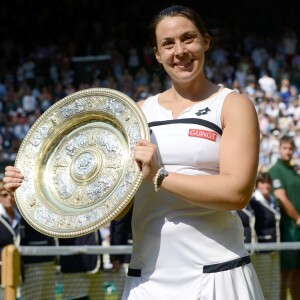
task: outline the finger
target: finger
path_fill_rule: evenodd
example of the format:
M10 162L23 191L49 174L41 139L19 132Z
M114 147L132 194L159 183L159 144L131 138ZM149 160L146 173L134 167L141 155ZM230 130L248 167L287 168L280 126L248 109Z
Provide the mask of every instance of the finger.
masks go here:
M137 144L134 149L135 153L142 153L150 155L152 155L156 152L157 146L153 144L149 143L150 144L145 144L142 142L141 144Z
M20 173L19 169L13 166L6 166L5 171L18 172Z
M142 139L138 141L136 145L139 146L151 146L151 145L155 146L150 142Z
M14 182L16 183L12 182L8 182L10 183L5 183L4 186L4 188L12 192L13 192L22 185L20 184L22 183L18 183Z
M15 169L5 169L4 178L10 178L23 179L24 177L20 172L19 170Z
M8 183L22 183L23 181L23 177L9 176L5 175L3 179L3 182L7 184Z
M141 151L137 150L136 152L135 150L134 157L139 166L141 167L146 164L149 164L151 162L151 158L152 156L151 152L147 151Z

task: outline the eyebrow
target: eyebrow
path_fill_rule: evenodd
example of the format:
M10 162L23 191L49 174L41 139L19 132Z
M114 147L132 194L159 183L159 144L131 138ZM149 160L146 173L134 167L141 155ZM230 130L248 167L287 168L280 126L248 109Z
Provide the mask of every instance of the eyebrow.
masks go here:
M197 36L198 34L199 33L195 30L189 30L185 32L184 31L181 35L180 33L180 37L187 35L192 35ZM172 40L175 38L173 37L164 37L160 40L162 41L167 40Z

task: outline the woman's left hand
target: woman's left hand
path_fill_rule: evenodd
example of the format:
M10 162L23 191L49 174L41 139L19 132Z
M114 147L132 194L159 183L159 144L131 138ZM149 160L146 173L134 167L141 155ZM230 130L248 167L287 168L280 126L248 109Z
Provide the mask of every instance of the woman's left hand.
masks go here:
M21 173L16 167L12 166L6 166L5 170L4 179L3 177L4 186L5 188L13 193L18 187L20 187L23 181L24 177Z
M150 182L153 182L153 180L157 172L160 168L161 167L159 157L158 150L156 145L144 140L140 140L136 145L134 152L134 156L137 163L139 167L142 172L144 179Z

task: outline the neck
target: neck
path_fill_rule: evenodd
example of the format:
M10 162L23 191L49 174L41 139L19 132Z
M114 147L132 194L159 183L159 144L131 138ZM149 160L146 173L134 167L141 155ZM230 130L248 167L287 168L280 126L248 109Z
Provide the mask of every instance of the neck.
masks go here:
M288 167L291 167L291 160L283 160L281 157L281 161Z
M5 208L6 213L8 217L10 220L11 222L13 220L14 214L13 208Z
M189 100L193 102L198 101L204 100L208 98L213 94L217 92L220 88L220 87L211 82L205 78L202 80L198 79L197 82L190 83L181 83L173 82L173 84L170 90L171 93L173 93L173 97L176 101Z
M271 200L269 195L263 195L265 199L268 203L270 203L270 199Z

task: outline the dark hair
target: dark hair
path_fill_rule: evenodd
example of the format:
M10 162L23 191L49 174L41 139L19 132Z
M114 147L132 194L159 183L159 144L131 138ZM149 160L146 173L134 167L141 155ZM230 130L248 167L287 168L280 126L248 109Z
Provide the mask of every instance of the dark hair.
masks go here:
M294 141L293 137L286 135L285 135L281 137L280 140L280 145L285 144L283 143L288 143L294 147L296 146Z
M267 182L271 184L272 180L271 182L271 178L269 174L270 173L264 172L260 172L257 174L256 181L256 188L259 182L265 183Z
M207 29L199 14L192 9L184 6L179 5L175 5L167 8L159 12L153 19L149 26L151 42L153 47L157 47L156 34L156 28L159 22L166 17L171 17L180 16L184 17L193 23L202 35L206 35L209 34Z

